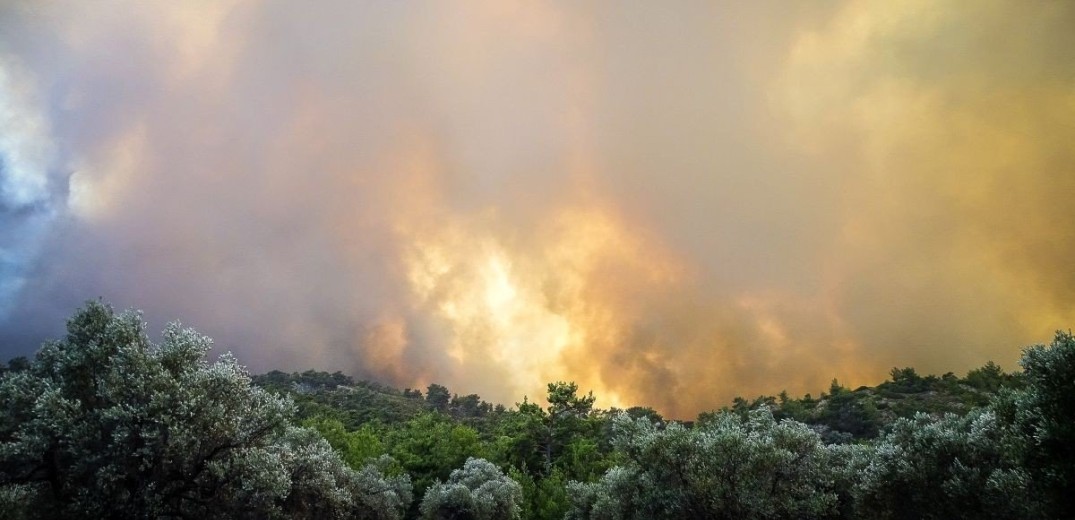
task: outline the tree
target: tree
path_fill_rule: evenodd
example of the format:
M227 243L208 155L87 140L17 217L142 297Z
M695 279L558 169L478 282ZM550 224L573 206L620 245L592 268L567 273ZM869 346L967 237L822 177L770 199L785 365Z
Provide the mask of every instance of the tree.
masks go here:
M566 482L561 471L556 468L547 476L537 478L512 466L509 470L508 475L522 486L523 500L521 505L523 518L534 520L562 520L567 512L568 502L566 490Z
M359 470L354 470L340 459L339 454L312 429L291 427L272 449L284 462L290 476L290 489L278 510L270 513L281 513L284 518L349 518L365 520L398 520L411 502L411 485L408 477L392 470L397 465L392 458L384 455L370 461ZM396 472L395 476L385 477Z
M1023 449L1024 463L1049 504L1048 516L1056 518L1075 518L1075 507L1071 506L1070 495L1075 486L1075 393L1075 338L1070 332L1058 331L1050 346L1037 345L1025 349L1020 362L1024 370L1024 390L1001 394L995 405L1000 414L1011 423Z
M890 519L945 519L1034 518L1039 508L1034 498L1037 494L1029 485L1029 476L1006 448L1005 432L992 411L984 411L961 417L949 414L937 422L921 412L912 419L899 419L873 449L868 464L860 474L854 490L857 511L862 518Z
M370 461L376 459L387 451L372 425L367 423L357 430L348 431L342 422L337 419L321 416L317 416L302 421L303 426L314 429L322 435L325 439L349 466L355 469L360 469Z
M631 406L624 411L628 416L634 419L644 418L656 424L660 424L665 422L665 419L657 411L650 407Z
M450 402L449 407L450 414L457 419L463 419L483 417L491 412L493 408L492 405L481 400L477 394L470 394L463 396L453 395Z
M10 371L11 372L17 372L29 369L30 364L29 360L24 356L18 356L9 360L7 365L5 368L1 362L0 365L0 374Z
M496 447L502 459L536 477L549 475L557 466L568 478L589 478L596 468L598 474L606 468L600 442L603 420L593 413L594 396L590 393L584 396L577 395L578 388L576 383L557 382L548 384L548 411L544 410L538 405L527 400L517 404L518 410L500 419L498 426Z
M494 464L479 458L468 458L463 467L452 472L447 482L437 482L427 490L420 506L423 520L436 520L468 519L475 520L512 520L520 518L520 505L522 501L522 489L518 483L501 472Z
M471 427L454 423L446 416L428 412L411 420L388 432L385 439L389 452L414 479L416 491L420 494L437 479L445 480L455 468L459 468L470 457L482 455L484 450L478 432Z
M830 394L812 422L822 424L840 432L846 432L857 437L874 437L878 432L878 413L875 407L867 400L839 385L834 379L830 390Z
M969 371L965 378L965 382L969 385L977 389L989 392L996 392L1002 387L1009 383L1011 379L1009 375L1005 373L1001 367L992 361L988 361L984 366Z
M548 384L548 411L546 416L544 448L546 472L550 472L556 459L566 451L569 444L591 444L596 447L595 443L586 443L587 420L591 418L595 398L591 392L584 396L577 395L578 387L576 383L556 382ZM592 451L589 447L585 447L586 451ZM574 472L570 472L571 476L575 476Z
M917 393L929 390L929 385L927 380L919 375L912 367L899 368L893 367L890 372L891 382L884 383L883 386L890 388L894 391L905 393Z
M523 403L516 403L517 409L505 414L496 422L494 448L496 453L495 459L511 465L532 476L538 477L544 474L546 468L544 444L548 438L546 425L548 416L541 407L524 397Z
M447 413L451 399L451 395L448 389L441 385L433 383L427 387L426 402L432 409L443 413Z
M674 422L662 430L646 419L633 420L624 415L615 419L617 449L627 458L627 463L609 470L597 483L570 482L568 489L572 504L568 519L700 518L715 519L815 518L836 513L837 497L830 461L830 451L806 425L792 421L776 422L767 407L750 412L746 420L736 413L721 413L690 430Z
M312 518L348 516L384 519L399 518L411 495L407 477L385 478L375 465L357 472L346 466L321 437L308 429L289 427L293 404L252 385L246 371L227 353L212 365L204 359L212 340L176 323L166 327L161 346L150 343L139 313L115 314L109 306L91 301L68 321L66 338L44 344L27 370L5 375L0 383L0 510L17 518L95 517L104 518L158 517L203 518L289 517Z

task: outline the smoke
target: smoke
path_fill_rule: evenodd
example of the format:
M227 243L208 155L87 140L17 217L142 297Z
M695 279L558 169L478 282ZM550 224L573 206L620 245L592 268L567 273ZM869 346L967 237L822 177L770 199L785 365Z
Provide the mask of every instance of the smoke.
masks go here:
M595 391L604 406L646 404L679 418L725 404L733 395L820 391L834 377L849 385L877 383L892 366L913 366L924 372L964 371L991 359L1011 368L1021 348L1075 322L1075 273L1068 260L1075 249L1075 150L1075 9L1064 3L977 2L677 5L487 2L409 4L234 2L8 3L0 8L0 335L3 357L31 353L83 300L101 297L117 306L142 308L152 323L178 318L211 336L255 370L328 368L414 388L433 382L507 404L542 394L543 383L563 378Z

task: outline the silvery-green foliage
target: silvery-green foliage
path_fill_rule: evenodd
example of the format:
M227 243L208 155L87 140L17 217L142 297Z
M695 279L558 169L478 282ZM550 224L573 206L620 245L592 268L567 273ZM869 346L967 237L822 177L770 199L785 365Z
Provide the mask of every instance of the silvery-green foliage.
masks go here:
M338 518L384 520L398 519L411 501L411 486L408 476L386 477L384 471L392 462L390 457L384 456L357 471L349 467L322 437L314 431L306 428L289 427L276 446L271 449L283 462L291 478L283 509L291 516L300 516L306 518Z
M1032 518L1038 515L1039 508L1035 498L1039 493L1032 489L1028 475L1005 448L1009 443L1004 439L1006 432L991 410L973 412L964 417L948 415L938 421L921 412L911 419L900 419L876 445L867 465L863 469L854 490L859 517L867 518L928 518L947 519Z
M213 364L204 360L212 340L177 324L167 326L160 346L150 343L139 313L116 314L104 304L90 303L69 320L66 338L44 345L28 370L6 375L0 382L0 510L13 517L199 517L204 518L341 517L367 511L367 507L387 508L370 518L398 518L409 499L409 485L344 467L322 438L311 432L288 427L293 403L251 386L247 372L227 353ZM309 515L303 504L321 503Z
M1075 518L1075 508L1071 495L1075 485L1075 392L1075 338L1070 331L1058 331L1050 346L1039 345L1026 348L1020 361L1024 371L1025 389L1001 397L995 405L1011 424L1021 441L1023 450L1023 465L1027 468L1039 491L1048 503L1048 516L1058 518Z
M571 504L566 517L570 519L619 520L637 518L636 513L640 506L646 507L638 501L649 498L642 494L641 486L646 477L640 476L636 468L617 466L608 470L598 483L586 483L571 481L566 485Z
M520 504L522 500L522 490L520 485L502 472L493 464L481 458L468 458L463 468L453 470L447 482L437 482L426 491L420 507L423 519L471 518L477 520L499 520L516 519L520 517Z
M615 418L616 446L629 460L625 466L610 470L600 481L591 484L573 483L568 486L573 505L568 518L583 519L675 518L816 518L834 514L837 502L830 450L810 428L794 421L776 422L767 408L752 411L745 421L735 414L719 414L710 421L691 429L674 423L662 429L647 420L633 420L625 415Z
M825 447L829 453L829 464L830 474L833 478L832 489L837 497L837 518L855 518L854 490L861 476L874 457L875 451L873 444L830 444Z

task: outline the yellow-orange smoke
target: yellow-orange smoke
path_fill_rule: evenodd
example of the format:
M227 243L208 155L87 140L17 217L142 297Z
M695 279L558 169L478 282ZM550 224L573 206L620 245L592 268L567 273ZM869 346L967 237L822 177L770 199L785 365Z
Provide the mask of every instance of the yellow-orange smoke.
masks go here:
M1069 2L951 1L723 2L600 4L506 1L412 4L324 0L309 5L241 0L217 2L16 2L0 4L0 358L30 353L86 297L144 309L152 322L181 318L235 351L252 370L335 369L403 387L436 382L506 404L540 396L549 380L574 380L608 406L649 405L683 419L744 394L821 392L835 376L848 385L877 383L895 365L958 374L992 359L1011 369L1021 347L1075 322L1075 207L1069 200L1075 191L1075 6Z

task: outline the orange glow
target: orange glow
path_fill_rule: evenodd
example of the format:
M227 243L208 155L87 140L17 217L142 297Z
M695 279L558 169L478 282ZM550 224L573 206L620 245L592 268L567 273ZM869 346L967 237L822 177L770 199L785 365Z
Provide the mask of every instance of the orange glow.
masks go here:
M735 396L824 391L833 377L850 386L878 383L893 366L913 366L921 373L964 372L992 360L1011 370L1021 348L1075 322L1075 205L1075 119L1073 2L836 1L823 3L733 2L599 4L508 1L413 4L326 0L309 5L241 0L158 3L119 0L112 10L87 2L2 3L0 10L0 337L5 356L30 354L81 301L99 296L159 319L181 318L214 337L256 371L327 368L405 388L437 383L507 405L544 396L546 382L572 379L606 406L647 405L681 419L727 403Z

